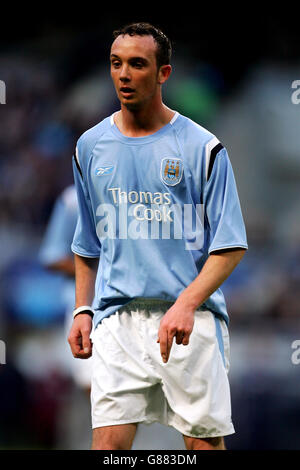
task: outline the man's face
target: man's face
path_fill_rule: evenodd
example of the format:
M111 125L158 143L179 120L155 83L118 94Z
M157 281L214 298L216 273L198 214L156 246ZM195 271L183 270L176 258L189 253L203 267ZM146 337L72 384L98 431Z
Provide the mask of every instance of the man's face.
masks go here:
M158 78L158 69L156 59L156 53L157 45L153 37L149 35L143 36L139 36L119 35L112 44L110 57L111 67L111 75L119 100L123 104L129 109L138 109L155 96L159 89Z

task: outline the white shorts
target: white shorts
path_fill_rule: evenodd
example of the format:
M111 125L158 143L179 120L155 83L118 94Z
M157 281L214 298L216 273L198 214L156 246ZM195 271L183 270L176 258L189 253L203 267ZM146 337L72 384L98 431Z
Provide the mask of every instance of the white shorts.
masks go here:
M133 301L130 305L131 311L120 310L102 321L92 334L93 345L91 395L92 428L106 426L142 422L148 424L156 421L175 428L184 435L200 438L230 435L235 432L231 419L231 406L230 391L227 373L229 369L229 337L226 322L222 319L217 319L210 311L200 310L195 313L194 325L188 346L177 345L175 337L168 362L163 364L160 352L160 346L157 342L158 332L161 319L167 309L157 311L135 308Z

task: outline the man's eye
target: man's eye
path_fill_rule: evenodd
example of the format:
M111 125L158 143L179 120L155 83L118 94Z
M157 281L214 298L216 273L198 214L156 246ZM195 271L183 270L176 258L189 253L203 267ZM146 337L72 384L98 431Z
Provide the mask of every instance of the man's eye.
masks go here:
M117 61L113 62L112 61L112 66L115 67L115 68L120 66L120 62L115 62Z
M142 68L144 64L141 62L135 62L134 61L133 66L137 68Z

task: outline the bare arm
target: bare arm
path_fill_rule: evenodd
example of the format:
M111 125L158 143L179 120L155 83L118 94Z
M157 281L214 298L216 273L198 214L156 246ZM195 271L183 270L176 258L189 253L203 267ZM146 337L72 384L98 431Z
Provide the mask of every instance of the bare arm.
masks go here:
M181 293L177 300L166 313L161 321L158 333L158 340L163 361L167 363L170 353L174 336L176 337L176 343L186 345L189 343L189 338L193 328L194 322L194 314L198 307L203 304L208 297L225 281L240 261L244 255L245 249L236 249L211 253L201 271L194 281Z
M95 283L97 273L99 258L88 258L80 256L75 254L74 257L75 264L76 282L76 289L75 308L79 307L83 305L91 305L93 301L94 297Z
M86 258L75 254L75 274L76 284L75 307L85 306L90 306L93 302L95 287L95 282L98 268L99 258ZM87 313L80 313L74 319L68 340L74 357L84 359L90 357L92 353L92 344L89 337L92 327L92 317Z
M66 276L73 277L74 279L75 274L75 270L73 257L67 257L63 258L58 261L51 263L47 265L47 268L52 271L57 271L62 273L66 275Z

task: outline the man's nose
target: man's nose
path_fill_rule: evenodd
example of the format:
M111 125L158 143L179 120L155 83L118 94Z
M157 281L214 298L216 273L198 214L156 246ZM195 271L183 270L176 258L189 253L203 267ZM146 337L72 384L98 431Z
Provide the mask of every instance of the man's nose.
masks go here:
M128 82L131 78L128 66L124 64L121 69L119 78L120 78L121 81L125 81Z

